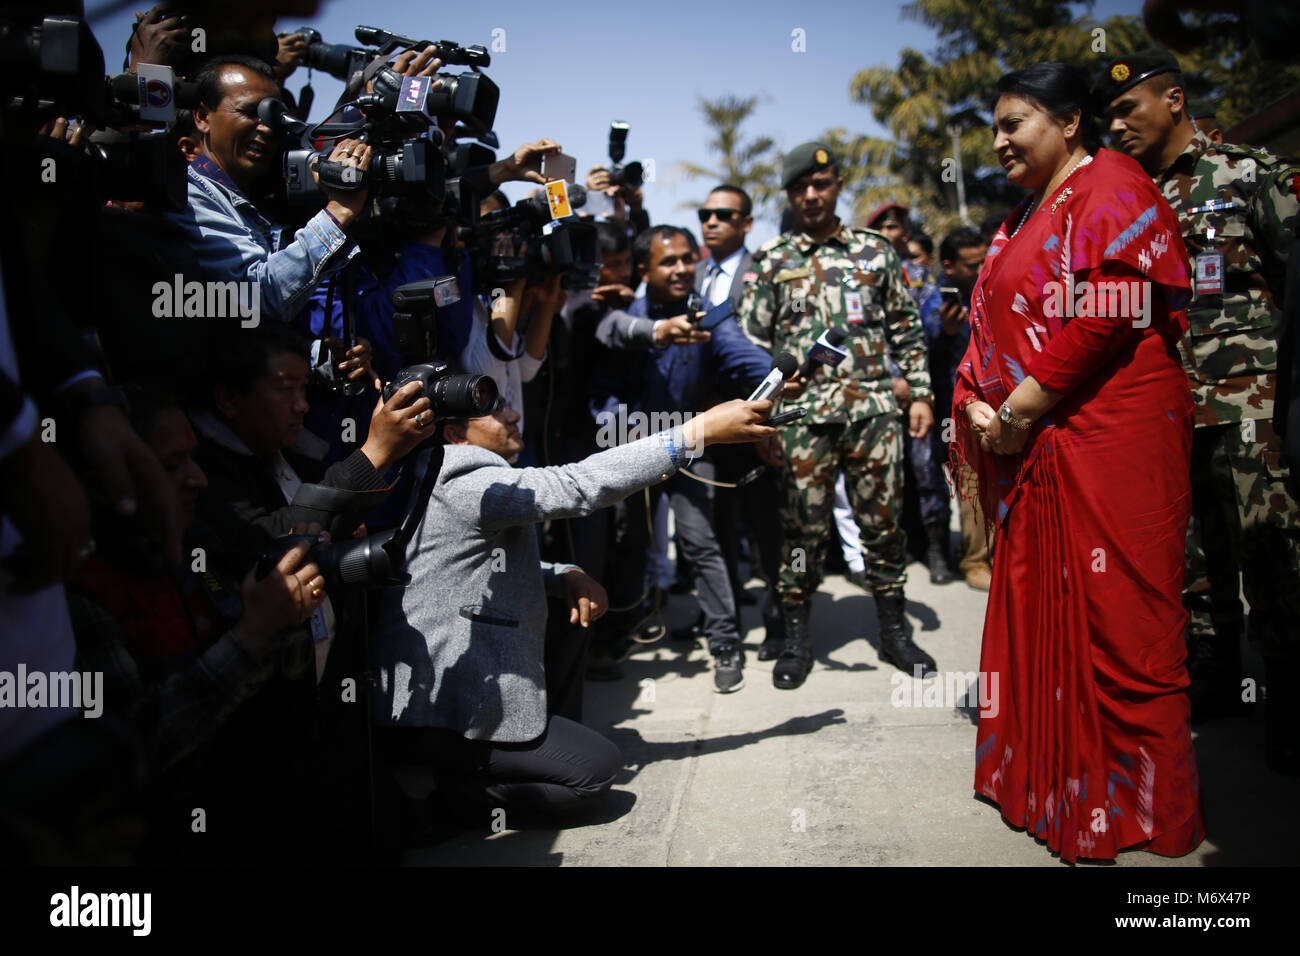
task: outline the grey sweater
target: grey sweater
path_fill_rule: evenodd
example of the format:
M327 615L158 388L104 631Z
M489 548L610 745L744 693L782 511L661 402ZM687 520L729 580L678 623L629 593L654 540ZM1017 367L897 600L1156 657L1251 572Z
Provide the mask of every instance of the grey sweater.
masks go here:
M662 438L656 435L593 455L581 462L548 468L513 468L496 453L471 445L449 445L429 505L408 550L409 587L384 591L372 634L379 679L374 697L377 724L451 728L469 739L508 742L532 741L544 732L547 720L543 652L546 617L545 587L557 596L564 594L562 574L574 566L541 563L535 523L589 514L672 475L677 468Z

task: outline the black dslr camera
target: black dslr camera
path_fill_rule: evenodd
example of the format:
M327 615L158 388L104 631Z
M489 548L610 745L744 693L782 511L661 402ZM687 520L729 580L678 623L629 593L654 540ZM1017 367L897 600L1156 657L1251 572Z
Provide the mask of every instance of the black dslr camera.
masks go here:
M386 402L401 388L412 381L421 382L422 390L414 399L423 395L429 399L436 420L472 418L490 414L495 406L500 392L491 376L457 373L445 362L432 362L409 366L398 372L394 380L384 385L383 396Z
M401 569L404 558L404 544L400 548L395 545L396 528L366 537L322 544L315 535L288 535L275 539L259 556L254 575L259 579L263 578L291 548L304 541L312 542L306 560L317 563L328 591L337 592L348 587L384 587L408 584L411 578Z
M627 122L615 121L611 123L608 148L611 164L609 171L609 181L611 186L620 187L639 188L643 183L643 165L636 161L621 166L626 150L626 140L629 129Z

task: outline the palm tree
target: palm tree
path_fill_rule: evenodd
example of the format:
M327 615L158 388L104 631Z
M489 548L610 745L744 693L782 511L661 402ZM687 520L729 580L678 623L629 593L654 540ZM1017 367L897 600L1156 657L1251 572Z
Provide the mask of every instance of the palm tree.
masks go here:
M740 97L728 94L713 100L701 97L699 107L714 135L707 145L720 157L714 168L684 161L680 168L687 178L711 180L715 184L726 183L743 189L751 196L756 216L772 211L774 200L779 192L779 161L774 140L766 136L746 140L741 133L741 127L751 116L759 101L758 96ZM682 208L698 206L703 203L681 203Z

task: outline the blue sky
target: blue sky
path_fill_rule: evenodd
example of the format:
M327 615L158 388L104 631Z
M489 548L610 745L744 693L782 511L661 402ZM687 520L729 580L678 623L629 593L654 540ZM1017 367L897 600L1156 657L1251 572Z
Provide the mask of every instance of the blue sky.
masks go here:
M580 179L590 166L607 161L607 133L611 119L630 123L627 159L654 159L656 182L646 185L646 201L653 221L695 226L692 210L678 205L702 199L713 183L684 180L676 167L685 160L711 166L708 132L697 105L700 96L760 95L760 103L745 132L771 135L783 151L836 126L871 135L886 135L867 108L850 101L847 87L854 72L869 65L896 65L899 51L908 46L930 53L937 41L929 27L900 17L901 4L828 0L814 4L753 0L742 7L726 4L592 2L583 0L562 5L508 0L488 4L415 2L411 0L325 0L314 20L277 23L278 31L310 24L329 42L354 43L354 26L361 23L420 38L492 45L494 34L506 44L486 71L502 89L495 128L505 149L547 135L577 159ZM111 69L118 65L133 14L129 11L93 24ZM311 118L320 119L343 87L329 76L315 72L316 105ZM1140 11L1140 0L1100 0L1091 13L1096 18ZM751 248L775 233L775 223L759 222L752 236ZM794 30L804 30L805 52L792 51ZM296 93L307 80L302 68L287 83ZM518 184L505 190L514 199L528 191Z

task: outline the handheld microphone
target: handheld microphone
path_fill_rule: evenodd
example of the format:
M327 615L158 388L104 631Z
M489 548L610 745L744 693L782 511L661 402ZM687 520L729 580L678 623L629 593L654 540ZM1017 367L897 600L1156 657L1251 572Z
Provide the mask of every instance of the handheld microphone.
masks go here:
M686 313L691 324L698 324L704 313L704 304L702 296L697 291L693 291L687 296Z
M810 349L804 362L798 371L799 378L806 380L814 371L816 366L820 364L834 367L847 356L847 352L840 348L848 335L840 328L828 328L818 339Z
M797 369L797 360L788 352L783 351L776 356L773 362L773 368L749 397L748 401L759 401L771 398L775 394L780 391L787 377L791 377Z

